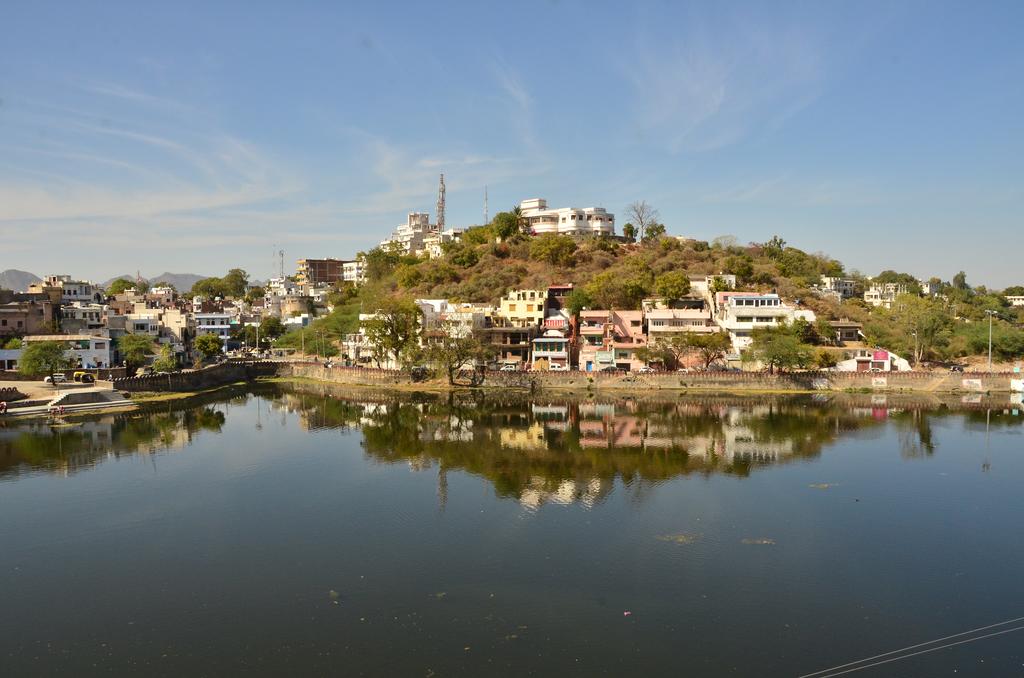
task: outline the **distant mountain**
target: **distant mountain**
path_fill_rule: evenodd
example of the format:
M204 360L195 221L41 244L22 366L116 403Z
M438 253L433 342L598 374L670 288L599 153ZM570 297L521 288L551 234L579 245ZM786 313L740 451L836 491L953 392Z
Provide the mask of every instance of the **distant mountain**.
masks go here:
M0 289L6 289L18 292L22 292L26 291L29 285L41 281L41 278L32 273L14 269L9 269L0 272Z
M195 283L208 277L190 273L178 274L165 272L159 275L148 277L142 277L148 283L165 282L172 285L180 292L187 292ZM135 280L135 274L123 274L110 279L102 283L103 288L107 288L116 280L122 278L126 278L130 280Z

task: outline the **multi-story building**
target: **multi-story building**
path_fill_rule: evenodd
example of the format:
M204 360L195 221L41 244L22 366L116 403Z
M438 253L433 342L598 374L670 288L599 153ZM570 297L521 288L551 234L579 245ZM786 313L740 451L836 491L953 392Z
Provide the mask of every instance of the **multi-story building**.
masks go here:
M5 294L0 299L0 337L19 336L52 332L56 330L57 321L55 309L58 307L45 296L38 294Z
M462 230L451 228L441 232L432 232L423 239L422 250L429 258L434 259L442 257L444 253L444 245L460 241Z
M226 312L208 312L194 314L195 332L197 337L206 334L212 334L219 337L222 341L226 351L226 341L230 335L232 327L231 322L231 315Z
M558 330L550 330L532 341L532 351L531 368L535 370L551 370L566 371L570 369L570 339Z
M60 324L63 331L68 332L79 332L100 329L104 326L105 307L103 305L85 302L76 302L62 307Z
M392 234L390 238L383 240L380 244L381 248L396 247L406 254L419 254L424 248L424 242L427 237L435 232L436 228L429 223L429 213L408 213L406 224L400 225Z
M570 207L562 208L548 208L546 200L538 198L523 200L520 204L522 215L530 232L536 235L551 234L578 235L600 235L611 236L615 234L614 215L599 207L577 208Z
M638 369L646 364L636 357L636 351L647 345L647 338L643 328L644 315L642 311L588 310L580 312L579 334L580 338L579 359L579 368L584 371L597 371L612 366L626 371Z
M1024 307L1024 295L1010 295L1005 297L1007 301L1011 306L1016 307Z
M43 341L55 341L65 344L67 357L73 361L73 366L88 368L103 368L111 366L111 340L105 336L86 334L77 334L71 335L57 334L55 335L35 335L23 337L23 342L29 343Z
M714 321L710 310L703 300L694 300L683 307L649 309L645 315L649 340L652 345L686 333L712 333L720 330Z
M745 292L719 292L716 296L716 306L718 310L717 322L722 329L728 332L734 348L739 351L750 346L753 331L758 328L775 326L783 322L790 322L798 318L811 322L815 320L815 314L809 310L798 310L783 303L779 295L774 293L764 294Z
M506 296L501 298L498 315L502 317L507 325L513 327L539 327L545 318L545 304L547 297L547 290L510 290Z
M833 276L822 276L820 286L823 291L840 299L849 299L856 295L856 280Z
M88 281L74 280L68 275L49 275L42 282L30 284L29 293L42 293L49 289L57 288L61 290L61 303L84 302L92 302L99 303L103 301L105 296L102 290Z
M343 267L346 262L338 259L328 258L324 259L297 259L296 274L296 284L301 285L330 285L343 280Z
M365 267L365 258L358 256L355 260L343 262L343 281L351 284L357 286L365 282L366 278Z
M872 283L864 293L863 297L865 302L873 306L878 307L891 308L897 297L904 294L915 293L919 293L917 289L912 290L908 284L904 283Z

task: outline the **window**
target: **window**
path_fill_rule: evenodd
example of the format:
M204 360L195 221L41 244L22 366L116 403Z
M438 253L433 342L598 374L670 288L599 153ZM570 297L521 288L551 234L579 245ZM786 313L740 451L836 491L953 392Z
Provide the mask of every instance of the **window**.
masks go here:
M0 326L7 326L8 322L7 319L2 319L2 321L0 321Z
M515 312L517 309L517 305L515 304L509 304L509 311L511 312Z

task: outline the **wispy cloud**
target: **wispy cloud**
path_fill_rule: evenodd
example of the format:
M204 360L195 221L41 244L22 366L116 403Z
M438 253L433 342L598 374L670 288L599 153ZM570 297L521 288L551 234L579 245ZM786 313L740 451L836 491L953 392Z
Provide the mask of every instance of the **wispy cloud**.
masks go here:
M678 28L678 34L667 40L660 30L639 30L634 39L634 49L627 53L622 69L633 90L635 124L644 137L663 141L670 152L712 150L736 143L758 129L773 128L814 101L820 90L824 71L822 58L815 37L795 27L767 27L751 21L734 21L727 31L708 31L698 19Z
M534 103L531 95L516 70L507 64L504 60L496 58L491 63L491 71L500 90L509 101L510 105L507 109L512 128L516 130L523 145L531 151L536 152L541 148L535 133L534 116Z

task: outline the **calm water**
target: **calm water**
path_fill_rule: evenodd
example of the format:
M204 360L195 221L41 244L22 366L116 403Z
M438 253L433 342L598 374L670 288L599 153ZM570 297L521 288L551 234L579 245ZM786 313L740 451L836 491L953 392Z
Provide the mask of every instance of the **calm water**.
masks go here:
M26 675L539 675L794 676L1024 615L1024 415L1011 405L927 408L866 397L854 402L674 398L656 402L604 399L509 400L433 397L345 399L335 394L264 389L216 401L54 425L0 423L0 675ZM1024 630L862 671L856 675L1024 675Z

